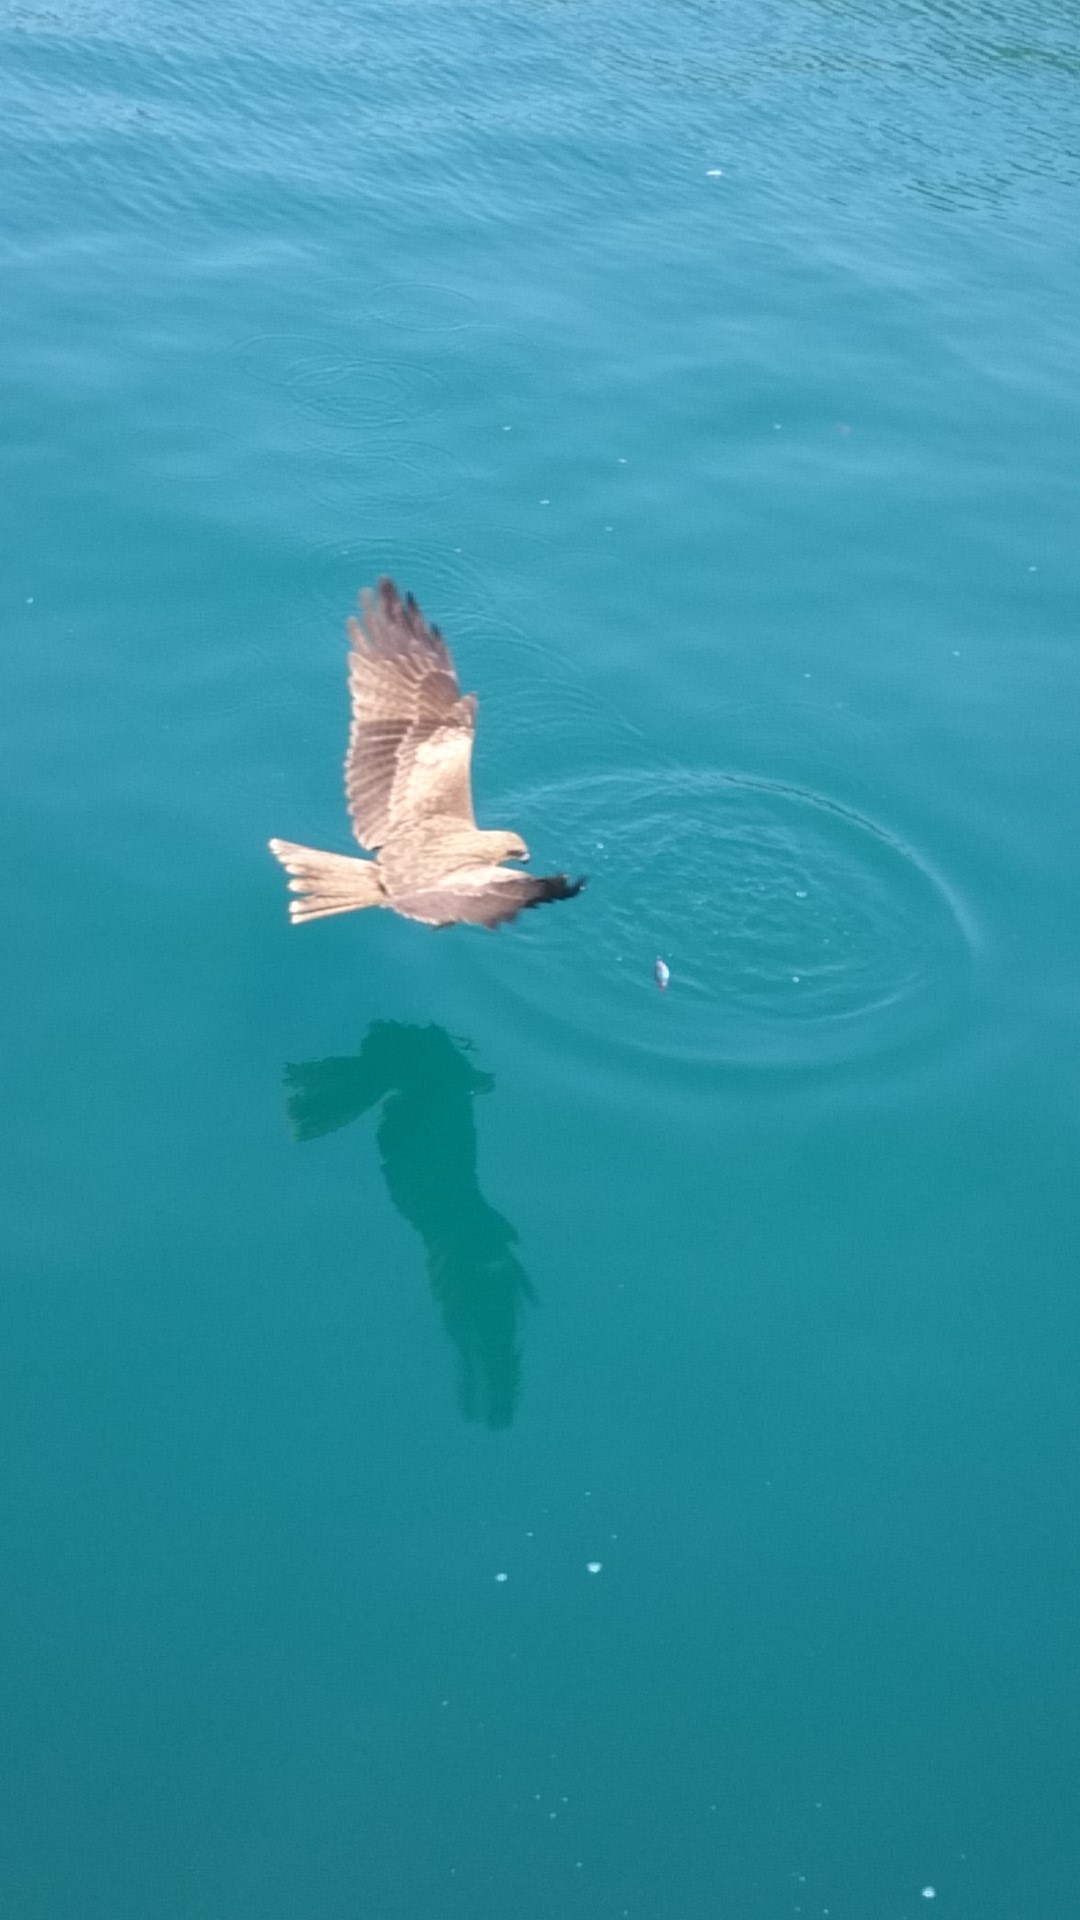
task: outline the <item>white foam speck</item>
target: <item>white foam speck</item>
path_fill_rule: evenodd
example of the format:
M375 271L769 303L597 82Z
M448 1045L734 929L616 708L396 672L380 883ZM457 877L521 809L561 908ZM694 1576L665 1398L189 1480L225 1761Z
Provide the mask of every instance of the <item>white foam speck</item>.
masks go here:
M708 178L723 177L723 169L717 168L711 168L705 171Z
M932 1899L936 1897L936 1889L932 1886L928 1885L921 1889L921 1894L924 1899Z
M598 1561L591 1561L587 1563L587 1571L594 1575L599 1573L602 1569L602 1563Z
M505 1572L500 1572L495 1575L495 1579L497 1583L505 1583L508 1579L508 1574Z

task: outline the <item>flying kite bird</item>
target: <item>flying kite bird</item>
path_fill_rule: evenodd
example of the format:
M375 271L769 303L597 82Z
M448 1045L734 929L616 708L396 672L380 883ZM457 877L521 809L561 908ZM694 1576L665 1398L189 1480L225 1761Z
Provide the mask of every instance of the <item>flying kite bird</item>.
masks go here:
M352 719L345 768L347 802L357 841L378 858L363 861L272 838L268 845L291 878L290 918L297 923L368 907L384 907L434 927L466 921L492 928L541 903L574 897L585 883L562 874L534 877L502 863L530 858L518 832L477 828L469 782L477 703L475 694L461 695L449 652L437 627L428 625L411 593L403 599L392 581L386 578L360 596L361 620L349 619Z

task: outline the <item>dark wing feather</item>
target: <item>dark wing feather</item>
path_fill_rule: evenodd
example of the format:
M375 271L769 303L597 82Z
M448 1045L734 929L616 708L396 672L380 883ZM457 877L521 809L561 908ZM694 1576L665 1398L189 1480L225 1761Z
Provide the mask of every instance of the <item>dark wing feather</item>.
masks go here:
M351 647L349 666L352 718L345 771L346 795L356 837L369 851L379 848L406 823L430 813L449 813L473 826L470 767L475 720L475 698L462 698L450 654L437 628L428 625L411 595L402 598L392 580L381 579L374 593L365 592L360 596L361 618L349 620Z
M515 870L488 865L459 871L429 885L393 895L390 904L401 915L436 926L467 922L491 928L515 918L519 912L548 902L572 898L586 885L583 878L571 883L565 875L534 876Z

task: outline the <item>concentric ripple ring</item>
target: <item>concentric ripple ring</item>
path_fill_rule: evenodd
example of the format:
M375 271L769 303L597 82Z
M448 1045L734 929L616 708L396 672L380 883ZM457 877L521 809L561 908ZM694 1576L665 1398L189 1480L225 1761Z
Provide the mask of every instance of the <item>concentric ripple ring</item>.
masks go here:
M495 814L526 829L537 870L570 863L590 873L591 884L578 909L519 922L513 966L485 942L476 962L509 993L560 1021L614 1036L618 1045L676 1061L774 1068L837 1062L906 1042L932 1028L952 1004L978 941L971 914L928 859L887 827L824 794L747 773L669 770L618 772L523 788L499 796ZM658 955L671 969L670 989L658 995L652 969Z

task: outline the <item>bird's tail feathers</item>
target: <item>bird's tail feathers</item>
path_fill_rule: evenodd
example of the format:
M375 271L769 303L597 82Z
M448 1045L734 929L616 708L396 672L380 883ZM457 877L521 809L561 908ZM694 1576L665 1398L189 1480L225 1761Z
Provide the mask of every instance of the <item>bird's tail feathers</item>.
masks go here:
M270 850L290 876L289 889L297 897L289 902L290 919L294 924L342 913L385 904L385 894L375 861L339 855L276 839L269 841Z

